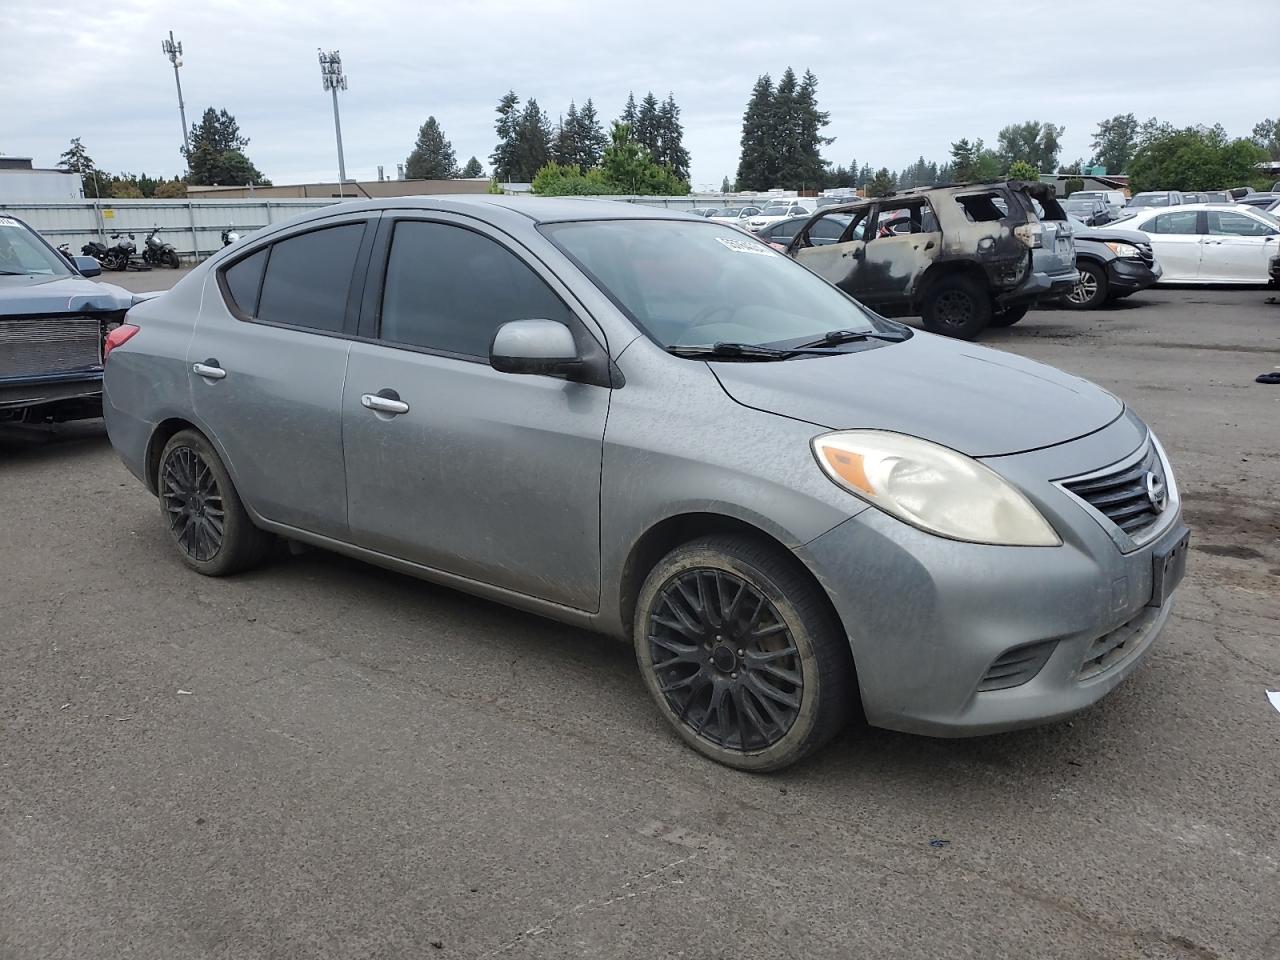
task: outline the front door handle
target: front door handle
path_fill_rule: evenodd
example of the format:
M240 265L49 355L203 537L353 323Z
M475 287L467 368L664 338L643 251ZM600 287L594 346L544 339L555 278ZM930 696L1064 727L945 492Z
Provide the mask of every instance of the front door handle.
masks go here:
M194 363L192 367L193 372L204 378L212 380L219 380L225 378L227 374L226 370L222 368L217 360L213 358L209 358L202 362Z
M360 399L362 406L377 413L393 415L406 414L410 409L409 404L401 400L397 392L390 389L384 389L375 394L362 394Z

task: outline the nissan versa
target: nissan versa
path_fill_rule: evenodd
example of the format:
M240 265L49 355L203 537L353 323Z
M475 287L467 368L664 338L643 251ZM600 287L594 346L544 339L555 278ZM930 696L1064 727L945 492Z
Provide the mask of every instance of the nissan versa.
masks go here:
M180 558L204 575L231 574L263 559L273 536L309 543L633 642L642 675L662 714L685 742L712 759L747 770L781 769L823 744L860 708L872 725L944 737L985 734L1063 718L1098 700L1130 674L1167 619L1189 543L1169 462L1154 435L1121 401L1090 383L1028 360L920 332L877 316L803 266L728 225L609 201L487 198L402 198L342 204L264 230L223 250L159 298L134 307L107 343L105 418L114 448L154 494Z

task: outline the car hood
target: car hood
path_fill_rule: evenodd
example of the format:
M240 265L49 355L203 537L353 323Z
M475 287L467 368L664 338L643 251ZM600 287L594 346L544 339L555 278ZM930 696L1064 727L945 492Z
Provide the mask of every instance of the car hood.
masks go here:
M1093 240L1101 242L1108 241L1134 243L1148 243L1150 239L1147 234L1137 231L1120 228L1112 228L1105 226L1096 227L1076 228L1075 235L1076 240Z
M0 316L26 314L112 311L129 309L133 301L133 293L115 285L95 282L81 275L61 277L33 276L0 276Z
M1125 411L1121 401L1094 384L1045 365L1006 353L919 332L906 341L840 355L758 363L718 362L709 364L728 395L743 405L831 429L873 428L925 438L977 458L999 456L1060 444L1102 429Z

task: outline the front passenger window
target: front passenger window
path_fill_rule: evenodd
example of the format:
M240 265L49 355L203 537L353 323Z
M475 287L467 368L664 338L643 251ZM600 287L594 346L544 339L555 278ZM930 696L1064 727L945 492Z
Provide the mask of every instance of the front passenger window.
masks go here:
M421 221L402 221L396 225L387 267L381 315L380 338L385 341L478 358L488 358L490 345L499 326L516 319L548 319L571 323L571 311L533 270L502 245L472 230L446 224Z

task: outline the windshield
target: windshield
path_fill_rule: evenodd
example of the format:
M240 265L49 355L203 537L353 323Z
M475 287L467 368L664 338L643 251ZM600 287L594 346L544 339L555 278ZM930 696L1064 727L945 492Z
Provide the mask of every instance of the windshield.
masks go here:
M1128 206L1132 207L1155 206L1169 206L1169 196L1162 194L1156 195L1137 195L1130 200Z
M723 217L738 217L741 212L741 208L733 207L728 208L722 208L719 210L717 215Z
M1096 207L1093 200L1081 200L1069 199L1064 203L1064 208L1070 212L1083 212L1092 213Z
M860 305L809 270L760 241L722 224L657 220L602 220L546 225L542 229L651 339L663 346L710 346L720 342L763 344L819 338L833 329L873 333L882 329Z
M0 216L0 275L25 275L66 276L72 272L65 260L46 246L39 237L23 224L13 218Z
M790 211L791 207L791 203L768 203L763 209L761 216L786 216Z

